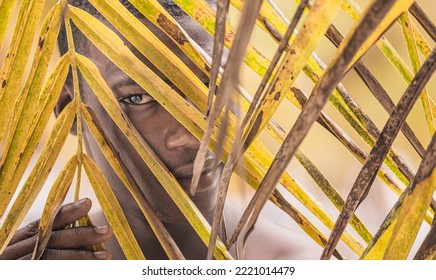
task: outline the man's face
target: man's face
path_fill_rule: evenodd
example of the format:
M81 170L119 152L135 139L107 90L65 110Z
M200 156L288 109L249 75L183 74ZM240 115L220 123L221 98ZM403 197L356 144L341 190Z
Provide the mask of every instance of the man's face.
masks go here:
M112 90L122 109L141 136L173 174L188 194L192 176L193 164L200 142L192 135L171 115L145 91L94 47L90 47L88 57L96 64L107 83ZM107 137L160 218L167 222L177 223L185 221L177 207L123 134L116 126L92 92L91 88L82 80L82 93L83 99L95 112ZM211 169L214 159L214 155L210 153L207 159L204 171L201 177L197 193L192 199L205 216L211 216L213 208L220 175L221 167L216 170ZM84 134L87 150L97 163L108 179L124 208L132 207L133 202L124 187L107 162L87 129L85 129ZM137 56L154 71L158 72L147 61L146 59L134 51Z

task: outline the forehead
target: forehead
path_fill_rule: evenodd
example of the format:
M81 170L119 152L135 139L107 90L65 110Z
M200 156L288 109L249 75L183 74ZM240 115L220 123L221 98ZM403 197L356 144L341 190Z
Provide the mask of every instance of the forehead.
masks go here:
M209 78L204 74L202 70L195 65L169 36L145 18L142 15L139 19L159 40L183 62L205 83ZM100 70L104 78L109 78L108 74L126 75L113 63L99 50L91 43L87 42L84 54L90 58L97 66ZM195 43L199 45L201 49L204 47L211 50L213 41L212 37L203 29L191 19L189 22L185 22L184 26L187 30L187 33L191 33L195 34ZM165 76L141 53L116 30L104 19L100 20L121 38L123 39L124 43L133 53L143 63L152 71L159 75L162 79L167 80Z

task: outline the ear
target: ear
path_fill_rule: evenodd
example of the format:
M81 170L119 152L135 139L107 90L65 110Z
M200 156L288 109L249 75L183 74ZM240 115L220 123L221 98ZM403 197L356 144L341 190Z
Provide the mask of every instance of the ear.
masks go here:
M65 83L59 98L56 105L54 109L54 113L56 117L57 118L63 110L69 103L73 101L74 97L74 93L72 83L68 82L68 78L66 82L67 83ZM76 135L77 133L77 123L75 119L74 122L70 132L71 134Z

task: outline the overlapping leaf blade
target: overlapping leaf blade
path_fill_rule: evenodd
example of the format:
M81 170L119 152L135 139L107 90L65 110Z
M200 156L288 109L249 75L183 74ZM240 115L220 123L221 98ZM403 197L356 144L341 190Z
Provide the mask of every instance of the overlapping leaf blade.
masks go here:
M429 146L425 156L422 161L419 169L410 188L409 187L404 200L403 205L400 211L391 237L387 245L383 258L386 259L406 259L415 240L419 229L429 206L434 193L436 189L436 163L434 159L436 156L436 136L434 136Z
M175 93L168 95L169 92L174 92L168 85L163 82L155 75L149 71L145 71L146 66L130 53L121 41L112 36L110 31L96 20L77 9L71 9L72 13L71 17L87 36L117 65L128 74L160 103L194 135L199 138L202 134L206 126L204 115L193 108L191 104ZM333 223L326 213L319 208L305 191L295 184L295 181L289 178L289 175L285 174L287 182L285 185L294 191L292 192L307 205L311 208L314 213L320 217L322 221L332 227ZM252 149L249 154L266 169L273 158L264 152L266 151ZM229 150L230 141L224 141L225 150ZM253 172L247 168L247 176ZM358 253L358 245L353 246ZM118 53L122 52L119 48L123 48L122 56ZM235 133L232 129L227 133ZM216 144L212 143L212 150ZM351 240L350 243L358 244ZM81 17L86 20L82 21Z
M127 48L121 47L124 43L104 34L106 30L77 10L71 9L74 21L85 34L117 65L149 92L158 87L153 94L175 117L197 137L201 138L207 127L203 112L207 112L207 91L202 82L165 47L116 1L91 0L97 7L122 34L147 57L154 59L157 66L168 70L165 74L200 110L188 103L158 78L138 73L145 69L140 61L132 56ZM40 62L41 68L32 74L22 92L27 92L30 84L35 95L28 100L22 93L17 99L10 94L0 96L2 104L15 104L2 111L3 117L0 126L5 131L10 130L6 144L6 151L13 150L13 156L6 152L2 154L0 180L1 191L13 192L26 168L62 86L70 63L68 56L63 57L56 68L59 74L50 77L42 94L38 96L44 77L45 62L51 56L55 33L51 30L39 42L47 51ZM366 258L407 258L407 250L402 250L412 244L416 230L423 218L431 222L434 211L427 211L434 188L434 176L427 176L419 182L421 169L416 176L393 148L384 160L405 185L412 181L361 256L364 247L346 232L341 238L361 257ZM80 105L77 75L74 79L76 90L76 104L67 107L68 117L63 113L55 126L54 134L49 141L54 149L49 156L43 156L19 196L4 224L0 235L3 248L22 219L40 189L61 145L69 124L75 115L81 120L82 113L89 124L95 124L87 108ZM154 0L141 1L131 0L133 4L176 43L194 62L204 74L208 75L209 67L196 52L174 19ZM357 104L342 85L338 83L330 99L371 147L380 133L373 121ZM244 155L244 168L236 170L253 188L257 189L267 169L271 167L272 155L252 133L253 143ZM251 205L257 207L269 199L297 222L310 237L322 246L326 241L320 230L287 201L277 189L271 189L264 193L260 203L252 201ZM231 150L239 122L232 112L226 118L219 118L212 130L212 142L208 146L213 151L222 146L223 152L220 158L224 163ZM276 179L330 229L333 225L330 218L308 192L295 182L287 171L280 171ZM398 15L407 10L413 1L396 1L380 24L375 25L363 49L353 53L354 57L347 57L340 76L370 47ZM426 57L430 56L431 47L406 14L402 22L415 73L419 67L418 50ZM295 155L310 175L339 209L343 206L343 201L331 184L303 152L295 149ZM215 14L205 1L175 0L179 5L210 32L214 34ZM272 36L274 40L279 41L287 25L269 2L264 2L257 24ZM367 158L366 153L323 112L316 120L335 136L363 163ZM94 131L102 149L130 191L136 188L129 173L111 150L100 129L93 126ZM406 82L411 83L413 74L386 39L382 38L376 42ZM95 89L104 89L105 95L101 94L99 98L111 100L114 109L117 104L101 77L96 77L90 62L79 55L78 59ZM270 62L249 44L244 61L260 75L264 75ZM319 79L323 72L322 62L313 54L304 66L304 73L319 86L325 81ZM313 96L307 101L303 90L292 84L294 77L285 88L288 99L300 108L310 106ZM430 235L434 230L434 224L415 258L434 259L434 240ZM430 95L424 94L422 98L431 134L434 134L434 118L436 107ZM415 2L410 10L433 39L434 27ZM287 142L285 132L275 122L269 121L262 124L278 143ZM94 163L86 156L88 170L95 170L90 179L106 187L97 191L100 197L107 196L101 193L110 189ZM1 4L13 5L14 1L5 0L0 3L0 14L7 12L5 21L0 24L0 42L3 43L3 28L9 24L11 5L6 9ZM23 22L30 18L30 29L36 27L34 23L40 8L33 10L29 7L25 13L36 13L28 17L21 15L17 31L23 33ZM384 170L380 169L379 178L399 195L403 192ZM342 3L343 9L356 20L359 7L350 0ZM357 218L353 218L353 225L366 242L372 237ZM406 134L422 158L425 150L408 127ZM246 112L251 99L238 87L239 96L232 96L233 101L247 99L239 105ZM233 28L226 28L225 45L231 47L235 33ZM126 245L129 258L141 258L140 249ZM17 74L13 73L12 83L23 80L22 63ZM30 113L34 107L38 116L26 124L24 115ZM434 167L434 157L427 154L422 163ZM229 257L223 245L219 243L218 257ZM227 121L230 127L226 134L217 135L219 130ZM182 258L178 252L167 251L170 258ZM209 236L202 225L196 225L203 237ZM157 236L162 238L171 243L171 238L161 231ZM79 147L76 157L81 160L81 135L79 135ZM25 46L33 33L22 35ZM10 59L1 69L11 70L12 64ZM241 10L243 1L235 1L231 3ZM146 198L142 197L137 201L147 208ZM23 108L24 114L11 115L14 109L18 112ZM169 190L176 196L184 191L180 190ZM5 196L1 205L7 206L9 198ZM28 59L20 55L18 64ZM393 105L392 101L386 110L391 113ZM74 60L75 54L70 44L70 52ZM343 258L338 252L334 251L336 258ZM317 8L310 3L307 10ZM55 183L66 185L69 180ZM425 203L417 198L426 196ZM60 204L51 209L54 214ZM119 207L115 215L123 213ZM249 219L255 220L256 212ZM18 144L22 145L20 149L14 147ZM115 201L115 197L111 196L110 201ZM157 160L151 156L150 162ZM26 1L34 5L35 1ZM339 51L338 56L345 56ZM131 237L130 244L135 243ZM116 119L122 120L119 114Z
M7 199L8 197L7 193L13 194L27 166L45 127L59 95L68 71L68 57L61 58L47 81L44 90L41 92L50 59L56 44L56 39L60 27L61 13L60 5L56 5L51 11L42 27L40 38L40 43L32 66L32 70L24 87L19 93L19 101L16 102L14 111L16 115L21 117L11 122L8 134L6 147L2 152L2 157L0 160L0 185L8 186L0 190L0 197ZM4 210L7 205L2 203L0 207L0 216L2 216Z
M323 253L323 258L330 258L332 250L336 245L339 237L346 226L351 215L366 196L375 178L375 175L394 140L417 98L436 69L436 49L435 49L418 72L413 81L401 98L386 124L381 134L359 174L351 190L344 207L339 216L325 249ZM424 216L432 197L432 191L427 205L424 201L420 206L424 206L423 216ZM434 157L429 161L434 163Z
M0 252L3 252L14 233L18 228L41 190L63 146L73 124L75 112L75 108L72 103L66 107L57 120L53 128L47 143L43 151L36 164L14 202L5 221L2 226L0 233Z
M177 181L158 158L150 147L144 143L123 115L120 107L112 92L98 72L98 68L90 61L84 57L78 55L78 64L81 72L106 110L121 130L137 150L143 160L149 167L175 202L187 219L195 229L205 243L208 239L210 227L202 215L181 187ZM224 259L231 258L224 245L216 247L215 256L219 259Z
M12 104L16 101L17 96L16 91L20 88L20 84L23 78L26 65L29 57L34 35L41 15L44 1L26 0L22 2L17 22L18 22L14 34L11 45L8 51L8 54L0 70L0 108L3 108L0 112L0 143L2 140L6 132L11 116L13 107L9 105Z
M154 232L159 241L170 259L184 259L184 257L177 245L167 231L161 221L157 217L147 199L132 178L130 181L125 174L129 170L123 169L122 164L111 145L110 146L109 141L104 135L104 133L96 118L89 107L82 105L83 116L95 140L111 166L115 172L135 199Z
M39 230L37 242L33 254L32 259L40 259L46 247L51 236L52 229L55 216L59 211L64 201L66 196L69 189L78 165L77 155L74 155L66 164L59 174L51 189L50 193L48 195L44 209L39 224Z
M108 221L113 227L114 233L127 259L138 260L145 258L132 232L125 216L111 188L98 167L90 157L84 154L83 163L84 168L99 202Z
M12 14L13 9L15 6L17 1L15 0L5 0L1 2L0 7L0 18L2 18L2 21L0 21L0 50L2 49L4 40L6 36L7 32L7 28L10 23L13 13Z

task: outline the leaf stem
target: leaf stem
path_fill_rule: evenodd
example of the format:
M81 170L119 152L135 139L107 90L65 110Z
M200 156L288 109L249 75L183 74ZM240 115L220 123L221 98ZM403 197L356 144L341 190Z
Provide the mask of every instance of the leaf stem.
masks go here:
M67 36L68 46L68 52L70 56L71 60L71 69L73 78L73 82L74 98L73 102L76 102L76 113L77 135L77 139L78 143L77 150L78 165L77 174L76 187L74 199L75 201L79 200L82 164L83 160L83 134L81 98L80 93L77 65L75 59L76 53L75 48L68 7L68 4L66 0L61 1L64 13L64 19Z

